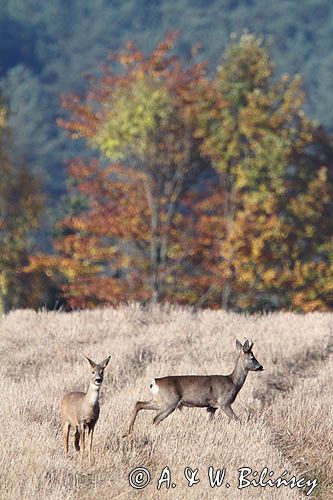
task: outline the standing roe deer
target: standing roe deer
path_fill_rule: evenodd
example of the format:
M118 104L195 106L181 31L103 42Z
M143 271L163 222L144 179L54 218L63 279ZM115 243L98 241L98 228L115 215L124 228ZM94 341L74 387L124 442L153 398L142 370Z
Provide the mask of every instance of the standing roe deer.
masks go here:
M66 394L61 403L62 424L65 452L68 453L68 443L70 428L75 428L74 441L75 450L81 451L80 462L82 463L85 444L85 431L88 427L89 451L89 464L91 464L91 458L92 444L94 428L98 420L100 411L99 400L99 393L101 385L103 381L104 371L111 357L110 356L98 364L89 359L88 357L84 356L90 364L91 370L91 375L89 387L87 392L73 392Z
M231 406L245 382L247 375L249 371L262 371L263 367L257 360L252 352L253 342L247 339L243 345L236 339L236 346L239 353L233 372L229 375L219 375L197 376L193 375L183 376L170 376L153 379L150 388L153 398L149 401L138 401L135 405L128 432L123 437L128 436L132 431L137 414L141 409L158 411L153 422L158 424L172 413L177 408L181 409L182 406L191 407L206 408L209 413L214 416L216 410L220 407L227 415L230 419L239 420L233 411Z

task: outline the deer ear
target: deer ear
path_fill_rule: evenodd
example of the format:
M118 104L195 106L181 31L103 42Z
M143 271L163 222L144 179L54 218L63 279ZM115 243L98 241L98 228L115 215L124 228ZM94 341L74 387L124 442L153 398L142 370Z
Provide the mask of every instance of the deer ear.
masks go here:
M241 351L243 347L241 343L237 338L236 341L236 347L238 351Z
M84 355L83 355L89 363L92 368L95 368L96 367L96 363L94 362L86 356Z
M253 347L253 343L252 341L247 339L244 344L243 346L243 350L245 353L249 352L252 348Z
M100 366L104 369L108 364L111 358L111 356L108 356L107 358L100 363Z

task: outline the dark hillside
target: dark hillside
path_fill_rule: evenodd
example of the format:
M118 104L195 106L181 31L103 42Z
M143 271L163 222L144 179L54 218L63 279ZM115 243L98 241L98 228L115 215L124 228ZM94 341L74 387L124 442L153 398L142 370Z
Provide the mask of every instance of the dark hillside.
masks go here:
M176 0L96 0L52 0L45 2L34 0L3 0L0 5L0 30L1 34L0 59L0 76L2 84L2 92L10 104L11 115L10 122L15 138L14 156L26 158L32 170L41 172L52 204L56 204L64 188L65 177L64 162L78 153L80 145L66 140L63 131L56 127L55 120L59 113L59 95L71 91L83 91L83 74L94 72L109 50L120 48L126 40L132 39L147 51L170 30L180 30L182 34L177 49L185 56L189 53L191 45L197 42L203 42L202 57L208 59L214 68L217 64L232 32L241 33L245 28L258 34L270 35L273 56L277 64L277 72L302 73L308 100L308 111L329 129L333 129L333 86L331 76L333 72L333 3L329 0L305 0L298 2L291 0Z

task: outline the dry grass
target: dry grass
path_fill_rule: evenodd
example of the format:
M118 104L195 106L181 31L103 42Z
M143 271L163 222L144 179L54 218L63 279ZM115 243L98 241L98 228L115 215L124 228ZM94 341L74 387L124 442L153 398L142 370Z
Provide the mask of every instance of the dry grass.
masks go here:
M257 318L204 310L194 315L187 309L163 307L144 312L136 304L119 308L69 313L18 311L5 316L0 323L1 375L0 379L2 431L0 435L0 499L90 499L92 495L99 500L114 498L172 499L233 498L281 500L303 498L301 490L286 488L255 488L237 489L238 468L248 466L260 472L266 465L275 472L274 478L286 470L299 477L304 474L309 478L318 477L320 484L314 491L316 498L333 499L332 485L333 469L332 457L333 441L331 409L333 401L331 386L333 371L331 363L333 315L315 314L304 316L282 313ZM135 400L149 397L148 385L151 378L171 374L194 374L227 373L232 370L236 355L235 338L251 337L255 340L254 353L266 370L262 373L251 373L233 407L244 423L229 423L222 413L211 424L205 411L186 408L173 414L156 428L151 425L153 412L139 412L133 435L123 440L121 435L127 428ZM64 391L85 389L89 375L81 352L98 361L112 354L102 390L101 415L95 434L95 465L81 467L72 447L69 458L63 455L59 413L59 404ZM152 482L145 490L135 491L127 481L131 468L145 466L152 472ZM226 469L230 488L210 488L206 473L209 466ZM165 466L169 465L176 488L156 490L157 479ZM185 466L199 469L200 483L189 488L183 474Z

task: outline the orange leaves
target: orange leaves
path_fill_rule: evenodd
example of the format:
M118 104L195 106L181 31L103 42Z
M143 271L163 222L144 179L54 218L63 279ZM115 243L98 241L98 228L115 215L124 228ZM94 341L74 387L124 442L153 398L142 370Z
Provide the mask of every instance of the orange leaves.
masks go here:
M95 133L99 123L99 119L98 115L88 103L84 103L78 96L72 94L61 98L61 105L70 111L72 116L70 121L60 118L57 119L57 124L69 132L71 137L75 139L91 137Z
M37 255L31 258L25 272L41 271L58 283L69 305L73 307L92 307L102 303L116 303L125 298L129 299L132 295L146 297L141 278L138 281L139 257L135 242L141 239L144 245L147 228L147 205L146 200L139 186L142 181L142 175L134 176L132 171L118 164L102 168L96 159L87 164L80 159L71 163L70 168L73 195L81 197L77 214L66 217L58 226L57 231L63 233L55 242L56 256ZM136 293L132 288L134 283L140 283L141 287Z
M204 296L204 303L212 307L218 307L223 304L224 290L230 289L229 307L243 308L254 311L263 296L268 308L270 300L279 307L292 308L306 312L314 310L328 310L333 299L333 267L327 260L327 252L332 253L333 248L328 237L330 224L329 219L323 219L321 213L325 210L327 185L327 173L319 169L316 176L308 183L307 188L298 199L284 197L282 206L280 197L271 192L262 203L249 193L245 195L238 194L234 200L236 208L234 213L228 211L226 219L224 210L225 202L223 192L210 187L210 194L196 206L196 221L193 246L198 252L191 251L190 256L193 263L200 267L201 272L188 278L200 301ZM320 249L318 245L321 236L326 241L326 245ZM206 292L212 287L211 293ZM317 224L319 220L322 228Z
M314 126L301 109L304 97L300 78L283 75L278 81L273 78L273 63L262 41L249 33L233 40L215 74L208 78L204 64L186 64L173 53L176 35L172 33L146 57L132 42L109 58L113 64L105 66L100 76L91 80L86 97L70 96L62 101L70 113L69 120L58 122L75 137L85 138L88 147L96 147L109 162L75 160L70 167L73 212L58 229L62 233L56 244L58 255L57 265L65 277L61 288L71 305L79 307L130 300L163 300L253 311L263 306L307 310L328 307L333 301L329 284L332 279L332 270L328 263L333 254L332 242L327 235L332 235L332 180L325 154L319 164L313 151L332 151L327 137ZM204 180L208 171L211 183L204 193Z

